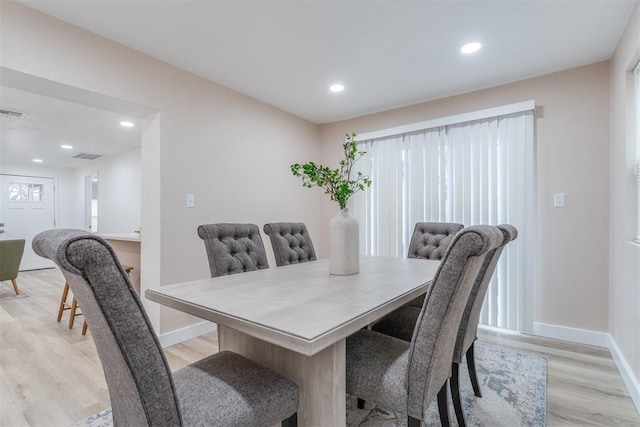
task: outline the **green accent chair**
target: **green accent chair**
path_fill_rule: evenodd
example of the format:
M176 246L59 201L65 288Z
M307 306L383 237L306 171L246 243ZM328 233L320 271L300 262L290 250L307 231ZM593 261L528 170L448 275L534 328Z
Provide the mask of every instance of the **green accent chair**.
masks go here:
M19 288L16 280L18 275L20 264L23 256L25 243L25 239L16 239L12 240L0 240L0 281L4 281L11 280L16 294L19 295Z

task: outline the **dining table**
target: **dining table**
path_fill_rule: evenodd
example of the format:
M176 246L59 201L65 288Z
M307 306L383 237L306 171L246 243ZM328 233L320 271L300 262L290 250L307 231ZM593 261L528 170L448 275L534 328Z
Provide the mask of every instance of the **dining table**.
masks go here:
M326 259L187 282L166 285L144 292L147 299L217 324L219 351L230 350L278 372L298 384L300 400L297 423L301 426L346 426L346 340L349 336L416 298L426 293L439 265L439 261L390 257L361 256L359 273L345 276L329 274L329 263Z

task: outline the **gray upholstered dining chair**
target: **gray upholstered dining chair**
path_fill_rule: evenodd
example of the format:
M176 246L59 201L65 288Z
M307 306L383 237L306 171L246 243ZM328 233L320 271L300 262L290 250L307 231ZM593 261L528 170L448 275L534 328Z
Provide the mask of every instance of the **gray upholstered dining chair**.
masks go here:
M501 255L506 245L517 238L518 233L516 228L507 224L497 225L503 235L503 242L498 248L487 254L478 276L474 284L462 318L455 346L452 369L451 388L455 412L459 426L463 427L466 423L459 390L459 366L465 356L474 394L478 397L482 396L479 385L475 364L474 344L477 339L477 332L481 310L489 284L492 278Z
M220 223L202 225L198 226L198 234L204 241L210 268L211 277L221 276L269 268L265 249L258 226L254 224Z
M450 382L453 402L457 420L459 426L465 426L466 422L460 397L459 380L459 366L465 356L473 390L476 396L481 397L480 389L475 366L474 344L477 339L477 330L479 322L480 313L488 287L500 257L505 246L517 237L517 231L512 225L498 225L497 227L502 233L502 243L496 248L488 252L473 284L460 324L454 349L451 378ZM409 306L405 306L393 312L381 320L372 327L373 330L407 341L411 341L415 326L420 314L420 308Z
M346 360L347 392L357 397L360 401L369 400L384 408L407 415L409 426L419 425L425 411L437 395L440 415L442 425L450 425L447 397L447 382L451 374L451 366L458 328L473 284L487 252L497 247L502 241L502 236L496 227L489 226L471 226L456 234L437 271L429 288L410 342L372 330L362 329L346 340Z
M464 228L463 224L456 223L436 222L418 222L415 226L409 246L407 258L415 258L433 260L441 260L457 232ZM410 305L421 308L424 301L424 295L411 301Z
M62 271L74 294L82 307L103 366L112 406L114 426L267 426L282 422L295 424L299 397L297 384L233 352L224 351L205 358L171 374L163 352L140 300L123 268L112 249L103 239L86 231L59 229L41 232L33 239L33 248L36 253L55 262Z
M281 266L300 263L317 260L314 247L310 236L304 223L279 222L281 223L269 223L265 224L263 230L269 236L274 253L277 266Z
M15 294L19 296L19 290L17 280L20 264L23 256L25 243L25 239L13 239L9 240L0 240L0 281L11 280Z

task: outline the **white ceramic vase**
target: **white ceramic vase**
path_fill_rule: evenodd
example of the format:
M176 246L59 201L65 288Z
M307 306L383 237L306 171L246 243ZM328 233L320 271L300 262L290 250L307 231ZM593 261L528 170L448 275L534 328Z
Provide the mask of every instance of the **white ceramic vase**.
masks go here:
M359 273L359 232L357 220L350 215L347 208L344 208L333 217L330 222L330 274L337 275L350 275Z

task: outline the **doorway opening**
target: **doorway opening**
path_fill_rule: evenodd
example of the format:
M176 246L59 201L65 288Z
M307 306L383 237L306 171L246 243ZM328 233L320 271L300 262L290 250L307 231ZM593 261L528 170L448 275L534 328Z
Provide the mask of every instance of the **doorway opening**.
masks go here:
M98 222L98 175L87 175L85 178L85 226L86 230L96 233L99 233Z

